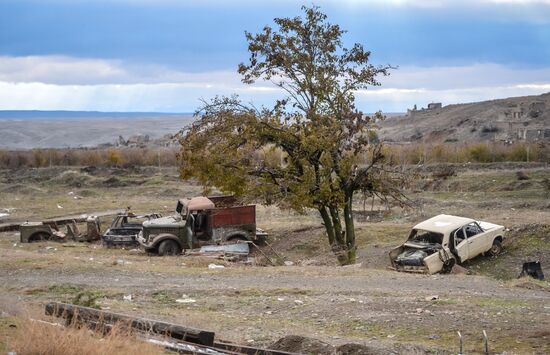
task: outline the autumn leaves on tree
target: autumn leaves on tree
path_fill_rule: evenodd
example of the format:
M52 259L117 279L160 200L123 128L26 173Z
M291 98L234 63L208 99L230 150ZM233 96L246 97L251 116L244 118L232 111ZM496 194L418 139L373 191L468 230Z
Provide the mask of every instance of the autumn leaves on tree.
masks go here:
M252 85L258 81L269 82L281 90L281 98L270 107L259 107L243 102L236 96L215 98L204 102L198 111L196 123L182 130L180 156L181 174L183 178L195 178L206 188L213 187L254 200L302 212L308 209L316 209L322 218L330 245L341 264L355 263L356 254L355 232L353 214L353 197L358 192L401 201L401 177L385 168L381 144L376 140L375 122L383 117L380 112L368 117L355 107L355 92L379 85L376 77L388 75L389 66L375 66L369 63L370 52L358 43L346 49L342 42L343 30L337 25L329 23L318 7L303 7L303 17L274 19L275 29L267 26L258 34L245 33L250 57L247 63L241 63L238 69L244 83Z

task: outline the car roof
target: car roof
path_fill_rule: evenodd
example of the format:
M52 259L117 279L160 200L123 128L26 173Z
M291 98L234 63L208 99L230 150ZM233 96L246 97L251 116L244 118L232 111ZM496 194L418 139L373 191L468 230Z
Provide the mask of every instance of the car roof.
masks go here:
M446 234L451 232L465 225L475 221L475 220L468 218L449 215L441 214L415 225L413 229L418 229L441 233Z

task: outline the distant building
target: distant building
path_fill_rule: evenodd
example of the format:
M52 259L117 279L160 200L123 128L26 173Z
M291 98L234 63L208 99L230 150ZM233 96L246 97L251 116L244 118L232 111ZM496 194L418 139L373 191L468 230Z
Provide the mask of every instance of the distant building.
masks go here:
M442 103L438 102L438 103L431 102L433 103L428 104L428 107L426 108L422 108L419 110L418 111L416 103L412 109L407 109L407 116L411 116L420 111L420 112L424 112L428 110L442 109Z
M435 103L431 102L433 103L428 104L428 110L437 109L443 108L442 107L442 103L438 102L439 103Z

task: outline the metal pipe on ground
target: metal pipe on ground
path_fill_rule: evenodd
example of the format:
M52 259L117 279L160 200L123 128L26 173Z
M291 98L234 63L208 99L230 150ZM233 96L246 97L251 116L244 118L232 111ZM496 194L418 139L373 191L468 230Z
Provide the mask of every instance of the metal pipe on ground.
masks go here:
M187 341L193 343L209 346L213 346L215 333L211 332L182 326L170 323L157 321L144 318L137 318L111 312L107 312L91 308L56 302L51 302L46 305L45 310L47 315L66 318L68 322L74 321L88 323L111 325L119 323L128 326L133 329L149 333L163 335L176 339Z

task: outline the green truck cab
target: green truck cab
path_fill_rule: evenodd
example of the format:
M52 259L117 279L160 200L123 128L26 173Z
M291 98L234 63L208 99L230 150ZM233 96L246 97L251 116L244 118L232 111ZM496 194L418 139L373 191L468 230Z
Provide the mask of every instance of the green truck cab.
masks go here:
M177 204L175 215L150 220L143 223L143 229L138 235L137 239L140 244L147 252L162 255L179 255L183 250L197 248L203 245L242 241L257 241L266 236L265 232L256 228L256 205L238 206L230 206L236 200L230 196L221 196L219 197L200 197L180 199Z

